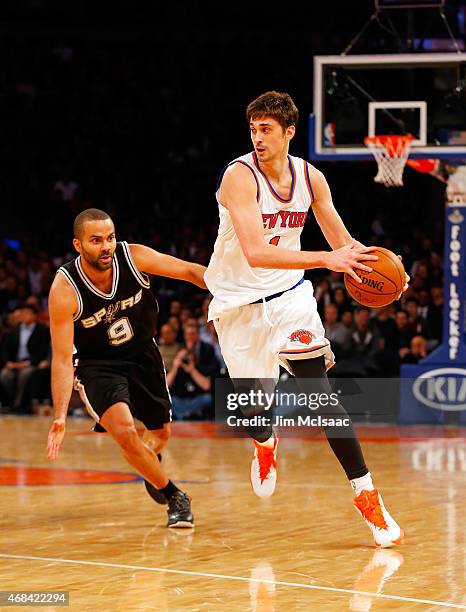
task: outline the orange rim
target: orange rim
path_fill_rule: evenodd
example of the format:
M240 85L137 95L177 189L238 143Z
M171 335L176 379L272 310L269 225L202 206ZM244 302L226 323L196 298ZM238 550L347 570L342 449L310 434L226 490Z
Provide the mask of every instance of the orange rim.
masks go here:
M409 134L403 135L378 135L365 137L364 142L368 147L384 147L390 157L400 157L404 153L406 149L414 139L414 135Z

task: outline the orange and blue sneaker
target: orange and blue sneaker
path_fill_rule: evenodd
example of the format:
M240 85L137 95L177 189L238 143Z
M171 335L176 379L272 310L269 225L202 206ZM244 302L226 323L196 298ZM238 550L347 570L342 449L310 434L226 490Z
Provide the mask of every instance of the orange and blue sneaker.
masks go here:
M275 489L277 476L276 467L276 456L278 443L278 439L275 434L272 448L265 447L254 440L255 450L253 459L251 464L250 475L251 484L254 491L259 497L264 498L271 496Z
M371 491L363 490L353 501L355 507L371 530L373 536L377 547L386 548L402 543L404 532L390 515L383 504L382 498L377 489Z

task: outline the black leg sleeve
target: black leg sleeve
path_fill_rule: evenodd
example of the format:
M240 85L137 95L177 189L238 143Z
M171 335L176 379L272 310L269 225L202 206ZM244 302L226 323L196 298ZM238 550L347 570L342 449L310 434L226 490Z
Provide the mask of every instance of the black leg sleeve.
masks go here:
M238 409L243 416L249 419L255 416L264 417L267 422L254 425L248 425L243 427L249 436L259 442L265 442L272 436L273 432L271 424L274 414L273 407L266 411L257 406L244 406ZM236 393L241 394L243 393L248 394L252 391L256 392L263 388L260 379L236 379L232 381Z
M349 416L343 406L339 403L330 407L320 406L319 413L323 416L327 414L335 418L344 418L350 421L350 427L333 427L323 428L329 443L334 453L350 480L364 476L368 473L361 448ZM290 360L289 362L297 379L312 379L312 391L320 393L330 393L331 389L326 372L324 356L300 360ZM303 392L309 392L309 386L304 385Z

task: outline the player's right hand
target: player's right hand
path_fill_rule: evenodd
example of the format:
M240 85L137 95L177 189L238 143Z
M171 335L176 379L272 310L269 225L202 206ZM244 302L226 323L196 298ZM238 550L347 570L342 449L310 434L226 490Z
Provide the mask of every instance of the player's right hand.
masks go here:
M57 418L59 419L54 419L48 435L47 450L47 455L48 459L52 460L56 460L58 457L59 451L65 435L65 428L66 418Z
M356 274L355 269L363 270L370 273L373 269L360 262L365 261L377 261L378 257L370 254L378 248L375 246L367 247L355 240L354 239L351 243L333 251L326 253L326 267L332 271L348 273L356 282L361 283L361 278Z

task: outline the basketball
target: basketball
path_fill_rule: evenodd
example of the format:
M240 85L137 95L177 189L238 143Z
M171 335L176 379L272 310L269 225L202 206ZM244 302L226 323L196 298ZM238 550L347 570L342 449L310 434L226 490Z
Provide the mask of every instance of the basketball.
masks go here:
M373 268L371 273L361 270L356 270L357 275L362 279L362 283L358 283L348 274L344 274L344 281L346 289L352 298L362 305L372 308L379 308L387 305L395 301L402 290L405 283L405 272L404 267L400 259L391 251L381 247L371 253L379 257L378 261L369 261L365 264Z

